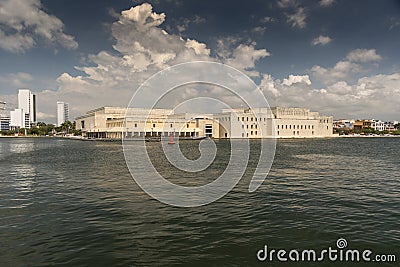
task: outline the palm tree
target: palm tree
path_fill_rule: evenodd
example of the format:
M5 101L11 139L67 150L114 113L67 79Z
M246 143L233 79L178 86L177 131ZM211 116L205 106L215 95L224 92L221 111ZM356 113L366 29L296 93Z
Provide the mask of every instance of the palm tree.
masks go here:
M65 130L68 135L70 133L68 132L72 129L74 129L74 124L69 121L65 121L65 122L61 124L61 128L64 132Z

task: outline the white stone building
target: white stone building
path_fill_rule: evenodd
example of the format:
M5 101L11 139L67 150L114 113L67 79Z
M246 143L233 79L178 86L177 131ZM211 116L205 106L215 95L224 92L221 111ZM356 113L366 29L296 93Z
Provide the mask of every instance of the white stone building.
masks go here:
M333 137L333 118L329 116L320 116L318 112L312 112L308 109L276 107L272 108L240 109L227 109L217 114L191 114L187 113L175 114L169 109L154 109L149 113L149 109L133 108L127 108L109 107L104 107L90 111L86 114L75 119L78 130L82 130L84 136L91 138L112 138L121 139L124 131L126 138L155 137L167 137L171 135L187 138L196 137L229 138L304 138Z
M77 129L82 131L84 136L90 138L121 139L123 131L125 134L124 138L157 138L173 136L182 138L213 137L219 135L218 130L219 130L218 123L211 118L204 116L200 116L193 114L173 114L171 109L154 109L149 113L149 109L135 108L129 108L129 109L117 107L103 107L87 112L86 114L75 119Z
M333 137L333 117L325 116L320 116L318 112L312 112L308 109L298 108L275 107L273 108L241 109L229 110L225 110L220 114L214 116L220 123L222 127L220 130L220 138L306 138L329 137Z

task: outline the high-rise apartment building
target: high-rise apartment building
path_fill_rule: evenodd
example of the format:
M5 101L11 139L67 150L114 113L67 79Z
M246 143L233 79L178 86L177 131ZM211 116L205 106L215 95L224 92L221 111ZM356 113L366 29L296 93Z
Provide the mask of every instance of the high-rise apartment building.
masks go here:
M10 112L10 127L13 129L25 128L28 127L26 123L27 121L26 119L28 118L28 123L29 121L29 114L27 114L22 110L24 109L16 109Z
M57 126L60 127L62 123L69 120L69 104L64 102L57 102Z
M20 89L18 93L18 109L22 109L25 114L29 114L28 119L29 117L28 123L24 126L26 127L30 127L36 123L36 96L28 89Z
M10 117L6 116L1 112L6 110L6 102L0 101L0 131L8 131L10 128Z

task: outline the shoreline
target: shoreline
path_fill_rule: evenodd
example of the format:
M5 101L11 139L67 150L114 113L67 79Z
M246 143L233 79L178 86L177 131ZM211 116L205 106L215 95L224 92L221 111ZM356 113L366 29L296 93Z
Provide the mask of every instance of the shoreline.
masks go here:
M322 137L290 137L284 138L286 137L274 138L249 138L249 140L275 139L277 140L298 139L321 139L344 138L400 138L400 135L387 135L383 136L375 135L334 135L336 136ZM14 139L21 138L51 138L75 140L84 141L122 141L122 139L92 139L84 138L80 136L8 136L0 135L0 138L16 138ZM229 138L220 138L218 139L213 139L216 140L228 140ZM247 138L230 138L237 140L245 139Z

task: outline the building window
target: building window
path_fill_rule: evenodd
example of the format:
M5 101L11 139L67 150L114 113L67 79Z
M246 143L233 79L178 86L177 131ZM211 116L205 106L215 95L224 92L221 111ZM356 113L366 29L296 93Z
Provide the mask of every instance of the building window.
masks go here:
M251 117L251 121L253 121L253 117Z
M296 133L297 132L293 131L293 135L296 135Z
M327 126L327 130L329 130L329 126Z
M257 133L259 132L255 131L255 135L259 134Z
M277 135L280 135L280 131L277 131Z
M242 121L244 121L244 117L242 117Z
M187 124L187 128L189 128L189 124Z
M246 117L246 121L249 121L249 119L250 118Z
M278 130L280 128L278 124L277 127Z
M251 135L253 135L253 131L251 131Z
M244 129L244 125L242 123L242 129Z
M312 131L312 135L314 135L314 131Z
M135 122L134 127L137 128L137 123L136 124Z
M240 121L240 118L238 116L238 121Z
M242 133L242 137L244 137L244 133Z
M246 126L247 130L249 127L247 124Z
M205 132L207 137L212 137L212 125L210 124L206 124L205 127Z
M255 126L255 129L257 129L257 123Z
M297 131L297 135L299 135L299 131Z
M153 124L153 128L157 127L155 126L157 125Z
M253 125L251 125L251 129L253 129Z
M174 127L173 126L173 124L170 124L170 128Z
M290 130L292 128L290 124L289 127Z

